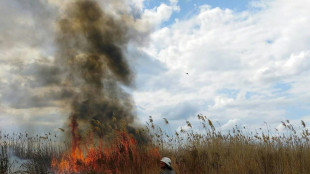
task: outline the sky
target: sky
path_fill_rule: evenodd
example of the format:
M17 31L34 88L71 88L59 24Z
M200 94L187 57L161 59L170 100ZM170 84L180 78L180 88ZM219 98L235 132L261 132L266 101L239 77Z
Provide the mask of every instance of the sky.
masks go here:
M267 123L275 128L283 129L281 121L288 120L299 126L301 119L310 124L310 92L308 88L310 84L310 36L310 1L306 0L293 1L289 0L165 0L128 0L124 8L136 18L136 22L144 24L140 31L147 30L142 43L129 42L126 55L135 75L135 87L126 89L132 96L136 106L136 114L139 122L145 123L151 115L157 125L164 125L163 118L167 118L172 129L177 130L186 127L186 120L190 121L193 125L199 127L197 114L205 115L215 123L220 130L230 129L235 125L245 126L254 129L262 127ZM15 1L5 0L0 2L0 39L0 129L9 130L43 130L56 130L65 123L67 112L57 100L57 89L52 93L47 90L35 74L47 72L37 70L39 64L44 69L56 54L53 39L55 32L55 22L63 7L63 2L55 0ZM42 102L36 98L52 95L54 100Z

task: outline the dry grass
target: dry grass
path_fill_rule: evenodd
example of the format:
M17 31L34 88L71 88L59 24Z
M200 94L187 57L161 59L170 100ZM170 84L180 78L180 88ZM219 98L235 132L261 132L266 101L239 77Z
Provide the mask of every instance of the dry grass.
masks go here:
M7 174L11 172L11 166L10 164L8 155L7 150L7 144L5 143L3 144L1 144L0 149L0 173L3 174Z
M149 129L155 139L155 143L160 147L164 147L160 150L164 156L168 156L172 158L174 168L177 173L187 174L194 173L206 173L211 174L216 173L235 174L233 173L256 174L279 174L305 174L310 173L310 155L309 132L304 121L301 121L301 126L297 131L289 121L281 122L286 130L283 134L277 130L273 131L269 129L258 132L249 132L244 128L238 128L237 126L225 134L217 131L212 122L204 116L198 115L202 128L199 132L194 132L190 122L186 121L188 129L187 132L183 129L173 135L163 132L161 128L155 126L150 117ZM164 121L168 124L166 120Z
M159 173L158 161L159 157L155 151L146 155L147 149L151 149L158 148L161 156L167 156L171 158L173 163L173 167L178 174L206 173L210 174L217 173L233 174L237 173L246 174L306 174L310 173L310 149L309 138L310 134L305 122L302 121L297 130L289 121L283 121L282 124L285 128L284 132L268 129L251 132L245 128L235 127L227 132L221 132L216 129L212 121L201 115L197 115L201 125L198 133L189 121L186 121L187 128L173 133L169 125L169 121L165 118L161 127L155 125L151 116L145 129L138 130L150 135L152 142L141 145L139 143L131 150L135 150L140 158L124 158L126 162L119 160L122 164L120 173L128 172L133 173ZM52 173L51 163L53 159L61 159L66 152L70 151L70 146L55 142L59 138L49 134L40 137L38 135L33 138L28 137L27 133L10 135L1 133L0 142L0 173L15 173L12 169L12 165L8 159L7 149L12 149L16 156L22 159L29 159L19 167L15 172L24 173ZM106 166L112 164L106 168L112 169L116 162L112 160L123 159L121 148L117 142L114 142L114 147L119 149L110 151L110 155L117 153L117 158L101 159L95 161L97 166ZM79 173L97 173L93 170L92 165L87 165L87 170ZM161 128L165 127L165 131ZM135 172L132 170L140 170Z
M3 161L5 159L8 167L1 167L4 169L0 169L1 170L7 171L7 173L25 173L42 174L51 173L51 169L50 166L53 156L59 156L63 150L63 146L56 142L57 136L49 133L41 136L36 134L34 137L30 137L27 133L4 133L0 132L0 146L3 150L0 156L0 160ZM8 155L14 155L14 160L13 158ZM16 160L23 161L20 165L20 163ZM8 157L3 159L3 156ZM2 155L6 153L6 156Z

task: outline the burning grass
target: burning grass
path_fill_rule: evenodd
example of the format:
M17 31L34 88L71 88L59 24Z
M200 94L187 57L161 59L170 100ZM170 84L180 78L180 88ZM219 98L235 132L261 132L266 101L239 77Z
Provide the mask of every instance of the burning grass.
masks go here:
M113 129L114 135L110 141L106 142L102 139L94 140L92 135L88 136L89 138L83 141L77 130L78 126L77 120L72 116L70 125L72 134L71 149L63 154L60 159L53 158L52 163L52 167L55 173L63 174L78 173L105 173L109 174L134 173L152 173L152 171L156 170L156 165L152 165L160 160L160 154L158 148L154 147L148 147L144 149L139 146L134 138L124 130L120 131ZM149 162L150 167L146 170L140 166L143 161Z
M310 134L305 122L302 122L299 128L295 128L288 120L282 123L286 130L285 132L271 131L270 129L253 132L244 128L235 127L226 133L217 131L211 120L199 115L198 117L202 126L199 132L195 132L194 128L190 122L185 123L189 129L185 130L185 128L172 134L170 129L164 132L163 127L169 127L169 121L165 120L165 124L160 127L156 126L151 117L146 129L139 131L144 131L149 134L152 139L149 143L141 144L135 139L133 135L123 130L114 130L112 138L106 139L96 139L89 135L87 139L77 141L76 143L57 143L49 137L46 139L42 137L31 138L21 134L9 135L1 133L0 145L2 150L0 154L0 167L1 173L13 173L12 164L9 160L8 149L12 149L18 158L28 159L27 163L20 165L15 171L34 173L55 173L60 174L83 173L122 173L131 174L129 173L146 174L159 173L160 171L158 162L162 156L167 156L171 158L173 167L177 173L254 173L280 173L287 174L294 173L303 174L310 173L310 149L309 138Z
M106 145L105 146L103 141L96 145L92 142L91 143L82 145L84 147L79 147L73 146L70 152L65 153L60 160L54 159L52 162L52 166L56 174L57 173L105 173L109 174L134 173L151 173L154 171L158 170L155 164L160 160L160 154L158 148L154 147L142 149L138 146L136 141L127 133L123 131L121 132L116 131L115 134L116 135L115 139ZM146 168L140 165L143 164L149 166L149 168Z

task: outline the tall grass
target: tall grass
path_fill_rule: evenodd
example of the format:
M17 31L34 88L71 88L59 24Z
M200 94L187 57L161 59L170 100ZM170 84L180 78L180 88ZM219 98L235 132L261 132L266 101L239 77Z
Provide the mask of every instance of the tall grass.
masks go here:
M6 167L7 173L31 173L36 174L36 173L40 174L51 173L50 165L51 161L54 156L58 156L63 152L64 147L56 141L57 137L56 135L51 136L51 133L45 134L41 136L37 135L33 136L29 136L28 133L6 133L0 132L0 149L2 149L2 153L0 153L0 160L5 159L8 167ZM1 174L4 173L0 171ZM2 154L6 154L5 156ZM22 161L22 163L19 162Z
M111 167L121 164L121 169L116 171L135 173L159 173L159 158L157 152L146 154L147 149L157 149L161 156L169 156L172 160L172 166L177 174L200 174L204 173L213 174L233 174L237 173L246 174L306 174L310 173L310 145L309 141L310 133L304 120L295 128L288 120L282 122L285 131L268 128L252 132L252 131L244 127L236 126L227 131L219 131L208 118L202 115L198 115L199 127L195 127L188 121L185 122L186 126L177 131L172 131L168 120L164 119L162 125L155 124L151 116L146 127L138 131L150 135L150 143L139 144L131 150L135 150L138 155L134 158L129 156L122 151L123 145L116 141L113 146L115 150L104 149L100 149L96 152L105 152L108 157L106 150L114 157L109 159L99 158L93 162L98 166L102 167L106 166L113 171ZM64 154L70 152L70 145L65 143L59 143L58 136L49 134L41 136L37 135L33 137L29 137L27 133L9 135L4 133L0 133L0 173L28 173L37 174L52 173L56 170L51 167L52 159L62 159ZM9 159L8 150L13 151L16 157L27 160L15 170L12 169L13 164ZM84 163L91 165L86 165L82 173L97 173L93 170L92 163ZM127 155L124 159L123 155Z
M11 169L11 165L10 164L8 155L7 150L7 144L5 143L3 144L1 144L0 147L0 172L1 174L5 174L10 173Z
M162 147L161 150L162 155L171 157L173 162L173 166L177 173L206 173L210 174L215 173L225 173L268 174L266 173L275 174L305 174L310 173L310 155L309 132L304 121L301 121L301 126L297 131L289 121L283 122L282 123L286 131L281 133L277 130L273 131L269 129L254 132L251 132L245 128L240 128L236 126L225 133L217 131L211 120L202 115L198 115L202 129L195 131L189 121L186 121L188 129L186 130L182 129L173 135L164 132L161 128L155 126L151 117L148 125L157 146ZM164 124L169 124L166 119Z

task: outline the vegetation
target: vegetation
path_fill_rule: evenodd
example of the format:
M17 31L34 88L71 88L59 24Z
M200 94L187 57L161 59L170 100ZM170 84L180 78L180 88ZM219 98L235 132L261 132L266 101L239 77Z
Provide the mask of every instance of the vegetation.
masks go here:
M210 174L216 173L273 174L305 174L310 173L310 147L309 139L310 133L304 121L296 129L289 121L281 122L286 131L273 130L269 129L252 132L244 127L240 128L236 126L225 133L217 130L212 121L201 115L198 115L198 119L201 125L197 132L190 122L186 121L187 126L176 132L172 133L167 119L164 119L164 125L158 126L154 124L151 116L145 128L138 131L148 133L153 142L141 145L128 133L121 131L115 131L115 137L108 142L102 143L94 143L94 141L85 141L89 144L81 143L78 147L74 148L66 143L59 143L56 135L47 134L43 136L38 135L33 138L29 137L27 133L9 135L4 133L0 133L0 173L30 173L34 174L49 173L143 173L160 173L158 162L161 156L169 156L172 160L172 165L177 174L207 173ZM12 151L15 156L26 161L17 166L11 159L9 151ZM79 153L77 149L81 150Z
M225 134L217 131L212 122L204 116L198 115L202 128L198 133L193 131L191 123L187 121L187 125L190 129L186 131L181 128L180 133L176 133L172 136L162 131L162 129L154 125L150 116L150 127L157 144L161 149L161 154L172 158L174 168L177 173L222 173L269 174L273 174L277 173L286 174L303 174L310 173L310 156L309 131L304 121L301 121L301 127L297 131L292 124L288 121L282 123L286 131L281 133L276 129L273 131L269 129L255 132L249 132L245 127L241 128L236 126ZM164 121L168 124L167 120Z
M51 133L45 134L41 136L37 135L31 138L26 132L17 134L12 132L12 134L0 132L0 149L3 149L0 153L0 174L13 173L23 173L42 174L51 173L51 160L53 156L59 156L62 152L64 150L64 146L56 142L58 137L56 135L52 136Z

